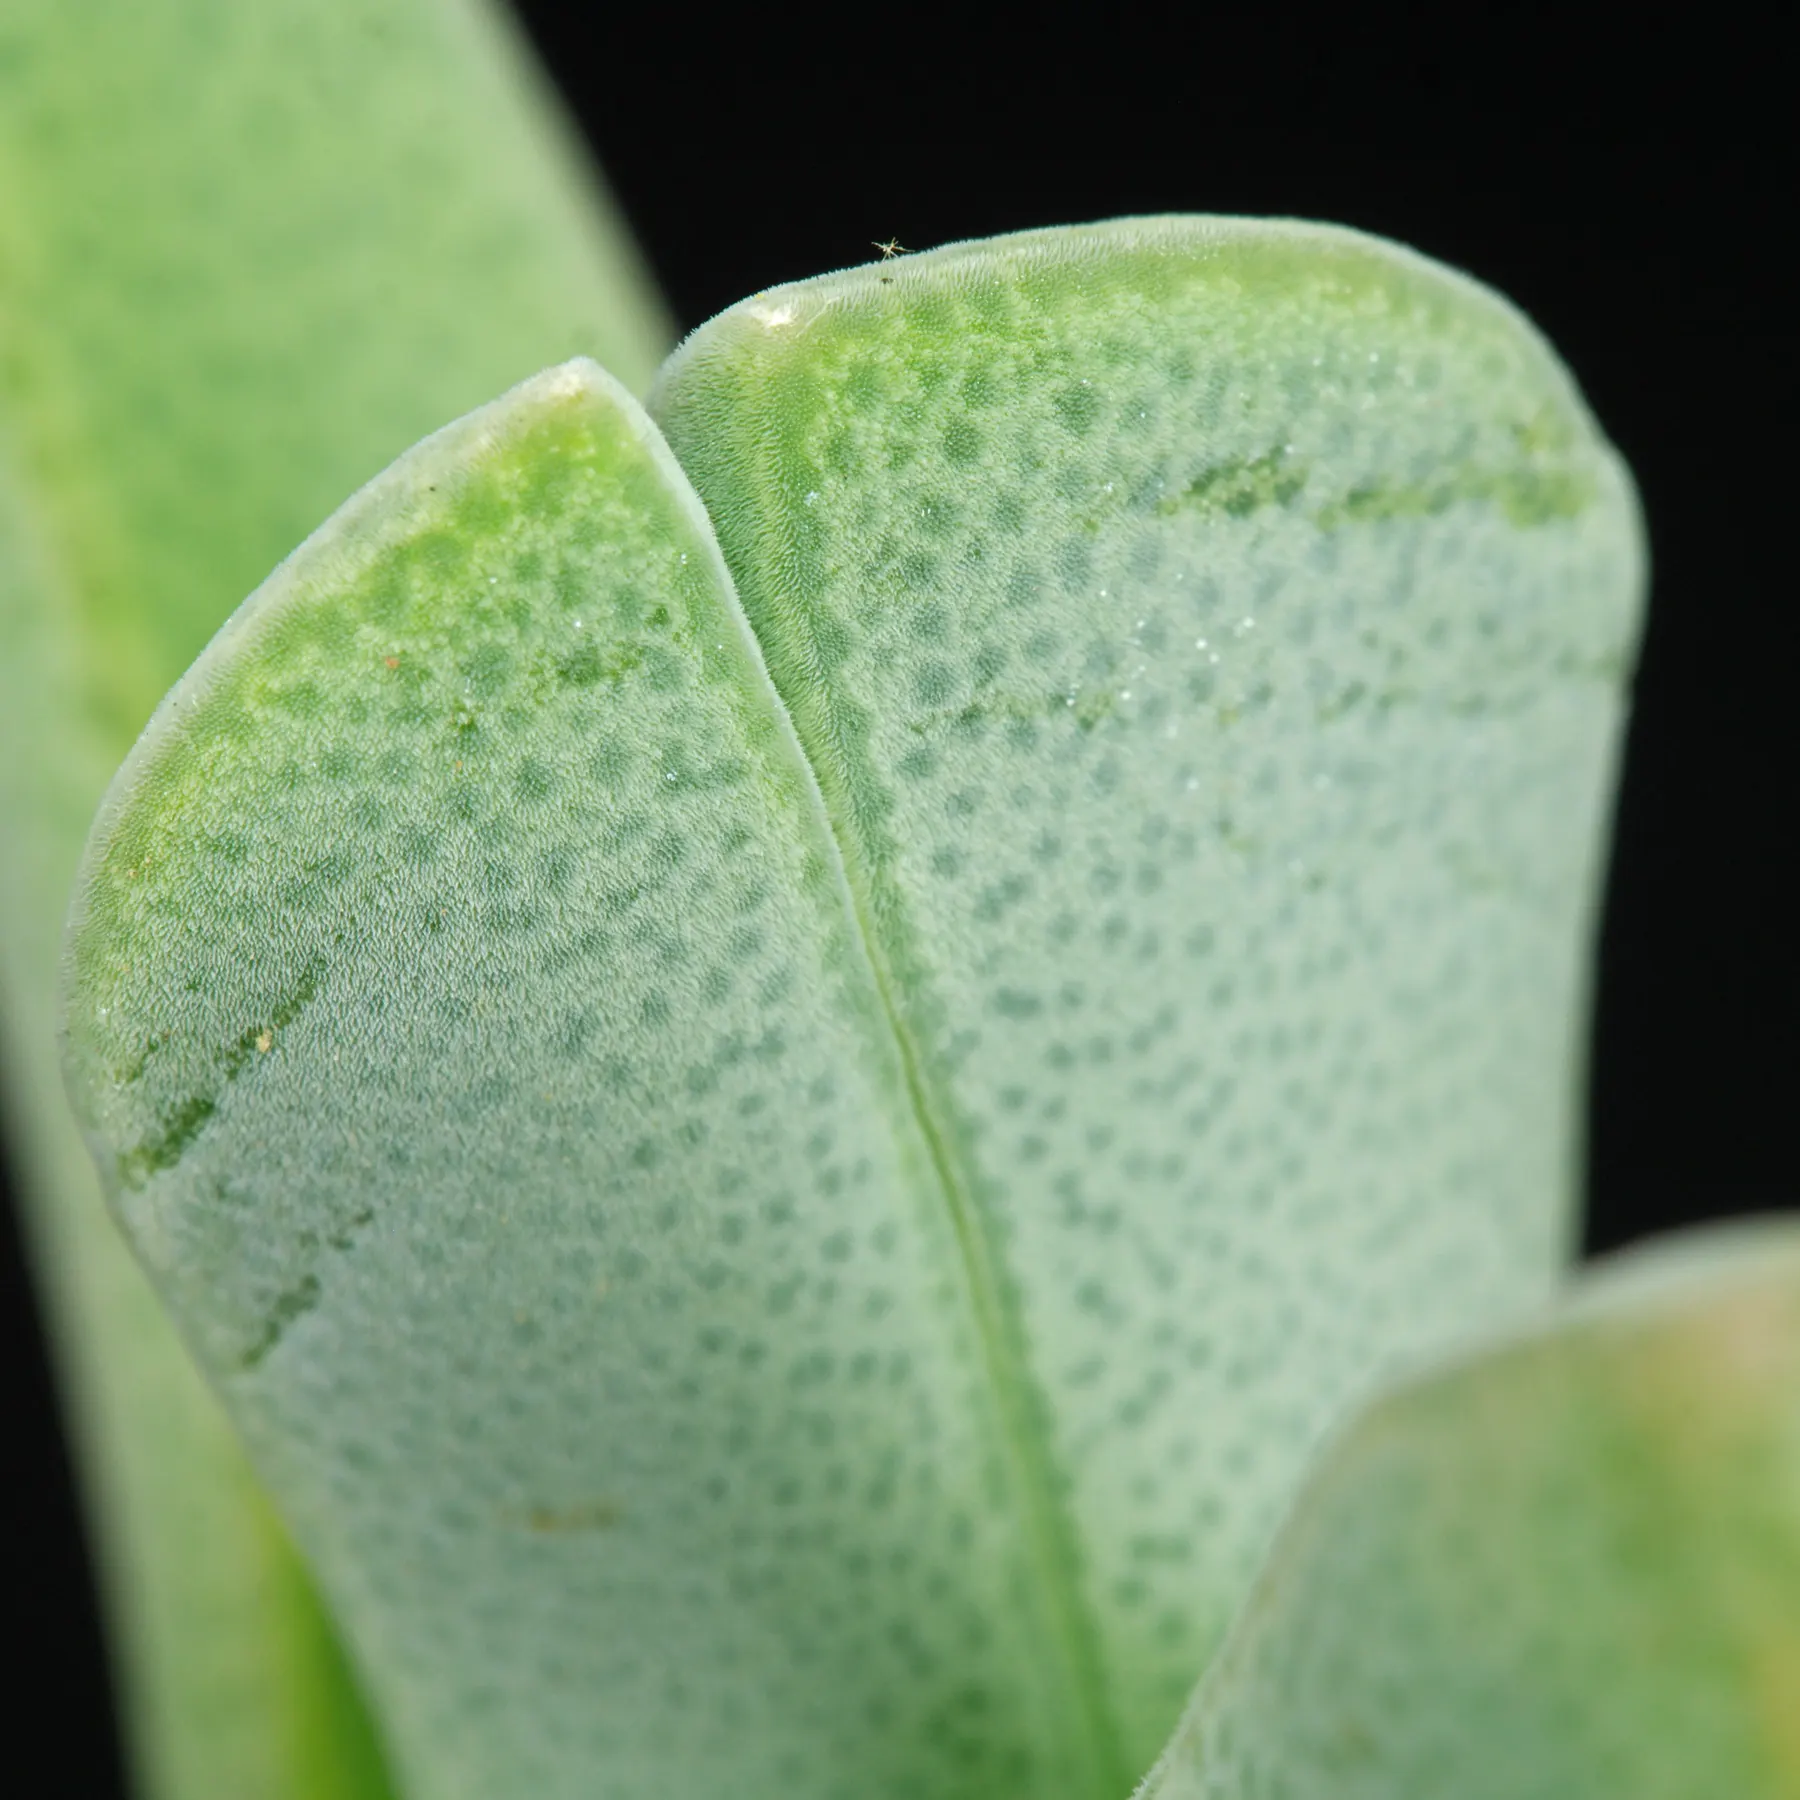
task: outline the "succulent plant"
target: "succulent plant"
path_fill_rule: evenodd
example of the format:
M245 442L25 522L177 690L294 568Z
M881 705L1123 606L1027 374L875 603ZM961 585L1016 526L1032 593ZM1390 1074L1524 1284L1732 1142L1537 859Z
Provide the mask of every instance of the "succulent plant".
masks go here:
M1505 301L1414 253L1337 227L1205 218L1129 220L954 246L760 294L700 329L649 379L655 314L595 242L499 41L459 6L376 7L269 7L247 26L232 125L169 125L154 58L211 7L155 6L108 52L169 160L143 176L118 143L67 145L74 98L13 57L62 207L19 212L36 258L3 297L17 332L3 698L15 732L72 746L68 768L17 771L7 1000L42 1124L43 1256L92 1391L94 1455L132 1589L141 1767L167 1796L953 1797L1555 1800L1800 1792L1800 1238L1772 1225L1670 1248L1565 1294L1589 938L1643 577L1631 482L1550 350ZM50 884L66 884L90 773L253 556L458 410L294 550L176 682L112 784L80 869L62 986L68 1086L117 1220L187 1343L178 1348L79 1184L44 1089ZM197 225L204 279L163 295L128 238L92 305L57 311L95 242L82 223L138 180L207 182L237 128L324 213L244 220L279 256ZM295 67L342 75L370 22L410 34L418 103L492 131L429 136L445 163L365 180L389 101L347 131L335 80L313 116ZM357 253L283 283L347 207ZM174 491L156 451L217 460L216 491ZM61 20L47 9L19 33L53 72ZM505 377L586 348L471 412ZM264 140L272 93L303 119Z

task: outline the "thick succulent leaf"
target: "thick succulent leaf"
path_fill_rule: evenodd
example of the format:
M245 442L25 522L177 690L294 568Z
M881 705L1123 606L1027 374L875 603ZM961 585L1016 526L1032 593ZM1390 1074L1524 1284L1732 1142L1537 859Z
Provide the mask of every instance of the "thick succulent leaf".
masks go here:
M983 1293L984 1331L1064 1632L1104 1696L1101 1729L1131 1777L1149 1765L1233 1609L1310 1446L1385 1361L1543 1297L1567 1239L1586 941L1641 575L1630 485L1543 342L1495 295L1395 247L1327 227L1190 219L1136 221L959 246L757 296L697 332L664 370L651 406L708 508L746 609L823 789L943 1188Z
M881 1794L1094 1793L1066 1673L1036 1651L1043 1600L1020 1556L951 1218L942 1210L811 776L779 713L701 510L652 426L591 364L554 371L426 443L368 489L254 596L162 709L122 775L97 837L74 937L70 1067L125 1224L227 1398L368 1667L409 1796Z
M1772 1227L1724 1232L1626 1261L1560 1319L1501 1349L1406 1387L1366 1412L1313 1479L1165 1762L1147 1787L1145 1800L1437 1800L1791 1799L1800 1793L1800 1230Z
M1638 580L1635 516L1625 478L1540 341L1494 297L1401 251L1321 228L1169 220L1002 240L767 295L701 332L666 374L657 405L720 530L725 562L653 428L588 375L549 377L408 458L277 576L173 698L121 779L91 861L72 989L72 1074L128 1224L236 1409L374 1676L418 1793L580 1792L1122 1795L1160 1747L1317 1435L1392 1357L1508 1314L1547 1291L1562 1247L1583 948Z
M0 1037L6 1120L87 1479L139 1781L168 1800L357 1796L381 1792L358 1710L318 1611L226 1423L111 1224L59 1088L54 1051L55 963L69 887L98 796L157 701L242 596L328 509L420 435L550 361L591 349L633 382L648 382L666 327L606 202L583 178L507 32L470 0L94 0L12 0L0 12Z

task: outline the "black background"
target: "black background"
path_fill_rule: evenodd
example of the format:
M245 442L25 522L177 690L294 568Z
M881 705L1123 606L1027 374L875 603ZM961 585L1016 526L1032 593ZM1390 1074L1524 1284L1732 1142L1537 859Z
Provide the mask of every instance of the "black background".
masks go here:
M1588 1246L1600 1250L1686 1221L1800 1203L1791 1092L1800 1012L1790 858L1796 747L1790 557L1797 387L1789 250L1796 149L1773 10L1689 9L1608 29L1567 8L1266 8L1252 16L1124 5L1012 15L992 7L844 9L827 23L779 7L673 12L621 24L614 9L535 2L521 11L611 179L684 328L760 287L869 259L875 239L917 248L1014 229L1168 210L1276 214L1340 221L1402 239L1493 284L1522 304L1560 348L1641 481L1652 534L1655 594L1637 693L1602 946L1592 1086ZM14 1639L31 1663L12 1678L8 1755L56 1773L36 1791L106 1799L118 1791L91 1602L30 1301L11 1244L0 1272L0 1346L9 1403L0 1568Z

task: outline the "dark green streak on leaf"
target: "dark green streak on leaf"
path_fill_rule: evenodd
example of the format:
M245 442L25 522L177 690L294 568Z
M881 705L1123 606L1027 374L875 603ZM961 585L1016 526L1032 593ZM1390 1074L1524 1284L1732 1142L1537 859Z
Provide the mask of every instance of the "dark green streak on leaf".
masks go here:
M1083 691L1053 693L1040 697L1000 694L982 696L957 709L931 713L908 722L908 730L921 737L952 729L966 734L987 725L1003 723L1035 723L1069 717L1086 733L1114 713L1122 697L1116 689L1094 689Z
M1595 498L1592 480L1568 468L1523 466L1497 469L1472 466L1429 482L1381 481L1363 484L1317 510L1313 521L1328 532L1346 525L1434 517L1461 502L1496 505L1512 525L1526 529L1577 516ZM1310 472L1307 464L1291 461L1283 446L1257 457L1231 459L1204 470L1178 495L1160 502L1159 514L1197 513L1203 517L1244 519L1267 507L1289 507L1303 492ZM1538 441L1526 427L1517 432L1522 448L1533 449Z
M265 1021L246 1029L225 1051L220 1064L221 1084L212 1092L193 1095L174 1108L161 1130L120 1156L117 1165L119 1182L127 1189L141 1189L152 1175L174 1167L215 1114L221 1089L236 1081L253 1059L272 1050L278 1034L291 1024L314 998L324 965L315 958L289 992L272 1010ZM132 1081L141 1079L150 1052L166 1039L152 1038L128 1078Z
M1308 471L1305 464L1289 464L1286 449L1276 448L1255 459L1235 458L1215 465L1197 475L1180 495L1164 500L1158 508L1161 513L1196 512L1203 516L1222 516L1240 520L1265 507L1290 505L1305 487Z
M152 1056L168 1042L169 1034L166 1032L146 1038L139 1053L117 1071L115 1078L120 1086L131 1086L141 1080Z
M174 1167L216 1111L216 1098L209 1096L194 1096L173 1111L164 1129L120 1157L118 1167L121 1185L133 1189L141 1188L152 1174Z
M598 643L587 643L553 660L545 659L543 666L556 686L584 689L602 685L615 687L642 665L646 653L643 645L628 643L605 649Z
M289 994L271 1011L266 1024L249 1029L241 1035L228 1052L224 1067L226 1082L235 1081L252 1057L272 1048L275 1037L295 1020L316 995L318 982L324 965L316 958L310 962Z
M1513 526L1526 529L1577 517L1595 497L1591 480L1570 470L1517 468L1494 470L1472 467L1438 482L1367 484L1321 509L1315 517L1320 528L1329 532L1345 525L1433 517L1464 501L1496 505Z
M262 1332L242 1356L240 1367L247 1371L256 1368L277 1345L289 1327L318 1304L321 1291L316 1275L309 1274L278 1296L267 1317Z

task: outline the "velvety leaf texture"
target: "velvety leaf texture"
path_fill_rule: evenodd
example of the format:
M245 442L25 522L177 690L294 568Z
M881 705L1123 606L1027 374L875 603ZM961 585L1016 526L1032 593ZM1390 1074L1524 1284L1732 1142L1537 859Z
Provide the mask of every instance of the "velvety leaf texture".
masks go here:
M651 405L712 515L745 605L825 792L948 1195L993 1289L990 1353L1011 1401L1024 1477L1050 1496L1046 1555L1074 1581L1067 1628L1088 1641L1130 1769L1144 1768L1212 1648L1310 1444L1385 1357L1542 1296L1568 1234L1583 956L1640 578L1628 482L1544 345L1502 301L1420 259L1343 230L1211 220L1148 220L959 247L759 296L696 333L666 368Z
M157 715L96 830L72 942L69 1060L74 1092L128 1229L235 1412L369 1672L411 1796L834 1795L1118 1798L1161 1749L1318 1437L1394 1362L1547 1295L1564 1249L1585 939L1641 573L1630 486L1552 357L1493 295L1388 245L1320 227L1170 219L1038 234L913 258L760 296L704 328L665 369L648 416L589 364L553 371L427 442L357 498L255 595Z
M1800 1234L1789 1226L1735 1231L1629 1258L1566 1316L1509 1346L1415 1384L1370 1409L1315 1476L1145 1800L1381 1800L1444 1795L1470 1800L1638 1800L1791 1800L1800 1793Z
M402 1764L420 1794L585 1793L602 1770L614 1795L707 1791L843 1793L871 1757L883 1792L988 1793L1023 1780L1032 1662L976 1353L961 1322L949 1222L924 1210L924 1162L811 782L773 702L700 510L641 414L590 365L547 376L417 450L281 571L171 699L137 759L76 939L85 1005L73 1053L94 1074L123 1218L237 1411L369 1666Z

